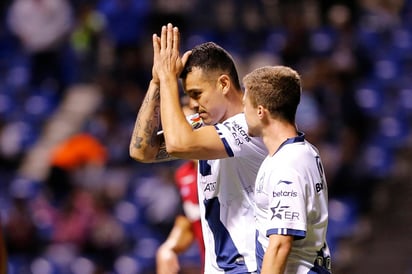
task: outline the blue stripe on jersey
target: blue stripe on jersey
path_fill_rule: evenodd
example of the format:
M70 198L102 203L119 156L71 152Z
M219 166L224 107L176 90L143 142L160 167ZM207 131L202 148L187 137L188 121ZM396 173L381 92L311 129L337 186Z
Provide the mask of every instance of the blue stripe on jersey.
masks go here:
M238 251L228 231L221 221L220 218L220 203L217 197L212 198L204 201L205 207L205 218L208 223L211 230L213 234L215 243L215 253L217 256L216 260L219 267L225 271L225 273L247 273L248 271L242 256Z
M297 240L305 238L306 234L306 231L300 230L291 229L283 228L273 228L268 230L267 231L266 236L269 237L269 236L274 234L281 235L287 235L294 236L294 239Z
M286 139L278 148L274 154L281 149L284 145L289 144L295 143L298 142L303 142L305 139L305 134L302 132L298 132L296 137Z
M221 138L222 141L224 145L226 151L229 157L233 157L234 155L234 154L229 144L225 138ZM222 135L221 131L220 133L218 127L215 126L216 129L220 137Z
M198 165L199 163L199 171L202 176L206 176L211 175L211 167L208 163L207 160L199 160Z
M257 269L257 273L261 273L262 263L263 263L263 259L265 252L261 244L258 240L258 231L256 231L256 255Z

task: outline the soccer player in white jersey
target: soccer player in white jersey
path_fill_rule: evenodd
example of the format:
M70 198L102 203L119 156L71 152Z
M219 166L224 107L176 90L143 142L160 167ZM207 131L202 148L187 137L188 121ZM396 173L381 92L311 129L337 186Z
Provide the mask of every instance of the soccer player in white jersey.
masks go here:
M243 94L233 59L224 49L214 43L209 42L197 46L180 57L179 50L179 30L169 24L162 28L160 37L153 35L154 63L152 72L153 76L144 101L137 116L130 145L130 154L132 158L144 162L154 162L168 160L175 158L198 159L198 189L202 228L205 244L205 273L255 273L257 269L255 250L255 234L253 202L254 183L259 167L268 152L260 138L250 138L243 112ZM187 122L179 104L178 76L182 77L183 89L191 99L190 104L203 120L205 126L195 130ZM156 133L159 129L159 119L163 128L165 147Z
M256 251L258 266L258 273L265 274L272 274L285 273L289 274L330 273L331 269L330 253L326 241L326 236L328 221L328 207L327 186L321 160L317 149L306 140L304 134L298 131L295 122L296 110L300 101L301 90L300 77L297 72L288 67L281 66L259 68L246 75L243 80L245 89L244 102L244 108L250 136L261 136L267 148L269 153L260 168L256 179L255 190L255 212L257 232L256 237Z

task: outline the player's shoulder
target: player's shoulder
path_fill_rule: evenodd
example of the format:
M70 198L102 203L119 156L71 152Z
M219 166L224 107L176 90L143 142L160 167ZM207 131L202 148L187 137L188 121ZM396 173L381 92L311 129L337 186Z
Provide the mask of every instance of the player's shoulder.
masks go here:
M215 126L221 138L225 140L225 146L231 150L230 154L234 155L238 157L247 157L251 156L253 159L257 158L258 161L262 160L267 154L267 150L265 146L261 137L251 137L248 132L248 128L245 117L244 113L239 113L216 125Z
M245 115L242 111L241 113L236 114L226 119L223 123L238 123L243 124L247 126Z
M245 117L244 113L239 113L235 115L228 118L224 121L215 125L218 131L223 129L224 128L228 129L231 132L243 132L247 136L248 128Z
M310 143L305 140L304 142L298 142L291 144L285 146L277 152L276 152L274 156L271 160L273 165L275 165L284 169L294 169L300 166L306 166L309 164L313 163L314 159L320 157L315 147L313 147Z

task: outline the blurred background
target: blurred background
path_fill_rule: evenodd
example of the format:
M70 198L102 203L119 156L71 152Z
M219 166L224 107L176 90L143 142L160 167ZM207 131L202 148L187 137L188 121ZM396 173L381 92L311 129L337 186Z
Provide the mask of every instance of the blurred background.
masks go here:
M241 77L258 66L281 64L291 66L301 74L304 92L297 119L298 126L320 150L326 170L330 200L330 220L328 240L332 250L332 264L335 274L396 273L412 274L412 217L410 199L412 192L412 139L411 135L412 109L412 0L318 1L310 0L65 0L3 0L0 5L0 217L7 254L8 274L115 274L154 273L154 257L157 248L166 237L181 206L173 175L180 161L160 164L142 164L129 159L128 147L136 115L151 77L152 55L151 35L159 32L162 25L172 22L180 28L182 35L182 52L201 42L214 41L227 49L234 57ZM181 257L184 273L195 273L200 263L197 248L192 248Z

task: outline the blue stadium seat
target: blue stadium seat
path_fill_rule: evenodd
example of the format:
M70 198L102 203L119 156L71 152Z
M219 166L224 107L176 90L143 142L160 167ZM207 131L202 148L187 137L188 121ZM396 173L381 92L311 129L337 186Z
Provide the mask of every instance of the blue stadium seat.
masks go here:
M96 267L92 260L83 256L78 256L80 257L75 258L71 264L70 269L70 273L73 274L91 274L96 273Z
M410 118L412 118L412 86L409 87L401 88L399 92L398 100L397 103L397 107L399 107L399 109L404 111L406 115Z
M364 169L363 171L369 174L371 174L376 178L386 178L390 172L394 162L393 155L393 149L388 146L380 136L375 136L374 139L370 140L364 148L364 152L362 156L362 161Z
M273 53L279 53L283 50L286 45L287 35L287 31L283 28L279 28L275 29L271 29L266 39L263 50L266 51Z
M354 37L356 41L356 44L358 48L364 50L364 52L370 56L373 56L379 49L380 48L376 46L382 44L382 40L379 32L375 29L364 27L359 26L356 30Z
M16 108L16 105L12 96L9 94L1 90L0 91L0 114L1 120L6 121L7 121L12 118Z
M390 148L397 148L403 145L404 141L408 136L410 129L410 125L408 120L403 111L396 111L395 113L385 114L380 117L379 122L379 130L376 135L384 145Z
M392 30L391 34L391 44L396 53L400 56L411 56L412 54L412 31L410 27L404 26L400 27Z
M114 264L114 274L137 274L142 273L142 267L139 261L131 254L121 254L116 260Z
M117 203L117 204L114 209L114 215L124 229L126 233L127 237L133 237L138 226L140 215L140 208L139 208L133 203L127 200L122 200Z
M309 46L311 51L314 56L329 56L333 50L335 45L337 41L337 37L336 31L332 28L326 27L322 27L320 28L314 29L309 32L310 37L309 40Z
M349 237L354 234L354 230L358 219L358 210L356 202L352 198L346 197L340 198L334 198L329 200L329 218L327 236L327 241L333 256L335 251L338 249L339 241L346 237Z
M17 155L21 153L25 153L35 143L38 138L40 129L33 124L27 121L21 120L15 120L7 122L3 129L2 133L4 137L8 142L7 145L8 155Z
M30 122L42 124L47 121L54 112L58 105L59 101L57 97L57 93L52 90L33 90L30 95L26 98L24 106L24 112L26 115L25 120L32 121Z
M59 271L53 263L47 259L43 257L38 257L33 260L30 265L31 274L59 274L63 272L61 271Z
M399 79L402 74L402 69L401 65L400 60L396 55L387 53L382 56L375 56L373 63L373 74L372 79L382 86L389 86L396 83Z
M360 84L355 88L355 92L354 97L355 97L355 101L361 110L367 115L373 117L379 117L382 109L385 103L383 90L381 88L376 82L370 81L366 81Z

